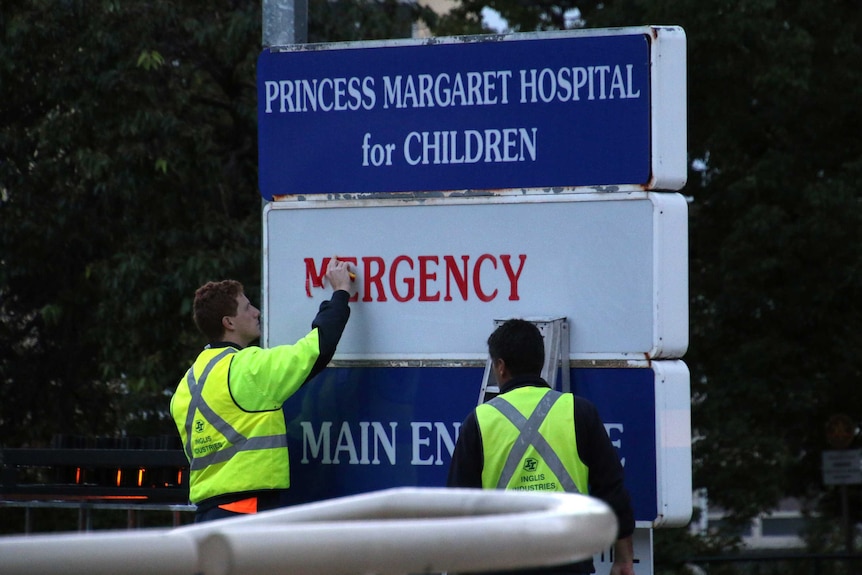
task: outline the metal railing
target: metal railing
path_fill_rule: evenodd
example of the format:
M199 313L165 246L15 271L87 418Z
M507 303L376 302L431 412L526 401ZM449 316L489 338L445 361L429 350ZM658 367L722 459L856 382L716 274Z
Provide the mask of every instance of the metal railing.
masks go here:
M0 508L23 508L23 534L30 534L38 529L32 512L37 509L69 509L77 511L77 530L83 532L93 530L93 515L95 511L103 510L108 511L126 511L126 528L131 529L142 528L142 516L150 512L166 512L170 514L172 527L177 527L191 520L187 518L196 510L195 505L162 503L120 502L107 502L99 500L81 500L77 501L67 500L0 500ZM187 520L182 520L185 515Z
M53 437L51 448L0 448L0 509L23 508L24 533L32 533L39 509L64 509L77 510L77 530L86 531L93 529L93 513L98 510L110 510L106 515L116 515L116 511L125 511L127 528L140 528L142 517L150 512L170 512L173 526L189 522L181 520L182 514L195 510L188 503L188 462L184 453L177 445L179 437L163 436L139 438L81 437L60 435Z
M862 553L825 553L779 552L757 552L723 555L692 557L685 560L685 564L698 566L704 573L720 575L730 574L737 575L859 575L862 571Z

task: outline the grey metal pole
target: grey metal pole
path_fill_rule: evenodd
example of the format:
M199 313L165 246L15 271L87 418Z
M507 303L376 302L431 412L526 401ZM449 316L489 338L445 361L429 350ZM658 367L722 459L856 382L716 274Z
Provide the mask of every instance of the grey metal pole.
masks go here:
M851 522L849 515L848 486L845 484L840 485L841 492L842 520L844 530L845 540L845 551L852 554L854 545L854 527Z
M263 0L262 7L262 44L264 48L276 46L307 43L308 14L308 0Z
M262 0L262 47L265 49L270 47L306 43L308 38L308 0ZM262 280L260 302L266 301L266 295L263 291L263 282ZM267 201L261 198L262 213ZM263 267L263 258L260 263ZM266 314L270 311L263 310Z

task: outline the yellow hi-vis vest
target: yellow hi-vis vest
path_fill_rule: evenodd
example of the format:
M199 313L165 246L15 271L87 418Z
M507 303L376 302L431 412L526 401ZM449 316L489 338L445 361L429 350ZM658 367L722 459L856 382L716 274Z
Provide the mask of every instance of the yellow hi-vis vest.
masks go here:
M476 414L482 441L483 455L482 488L539 491L560 491L588 494L588 468L581 460L577 451L574 421L574 396L570 393L561 393L544 387L526 386L509 391L477 407Z
M171 412L190 463L190 502L197 503L218 495L289 487L289 462L284 415L280 407L258 411L246 411L240 408L232 398L228 385L229 372L235 349L228 348L204 349L179 385L171 401Z

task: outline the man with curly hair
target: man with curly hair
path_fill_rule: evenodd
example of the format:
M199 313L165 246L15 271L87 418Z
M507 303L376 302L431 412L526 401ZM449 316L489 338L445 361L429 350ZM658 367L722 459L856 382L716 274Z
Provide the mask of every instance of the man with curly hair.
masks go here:
M245 295L242 284L235 280L209 282L196 290L193 309L194 321L209 342L179 383L171 401L171 411L190 464L190 501L197 506L195 521L200 522L280 507L281 495L290 485L289 460L283 403L307 382L322 371L333 357L350 314L349 305L351 276L348 264L333 257L329 262L325 276L333 290L331 298L321 304L309 333L294 344L265 349L250 345L260 337L260 312Z

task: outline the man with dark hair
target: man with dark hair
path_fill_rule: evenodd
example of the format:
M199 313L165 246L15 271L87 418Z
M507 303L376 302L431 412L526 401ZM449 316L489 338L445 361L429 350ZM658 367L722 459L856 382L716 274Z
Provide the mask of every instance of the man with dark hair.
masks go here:
M542 334L533 323L519 318L505 321L492 333L487 342L493 372L501 394L472 411L463 422L453 454L447 483L449 487L467 487L537 491L561 491L587 494L605 501L615 512L618 522L618 532L611 575L634 575L632 534L634 530L634 517L629 495L624 485L623 468L594 405L584 398L552 390L541 376L545 355ZM518 575L594 573L594 565L590 559L576 564L515 571Z
M249 345L260 337L260 311L249 302L239 281L229 280L207 283L196 290L193 309L194 322L209 342L179 383L171 401L171 412L190 463L190 501L197 506L196 522L267 510L280 506L281 494L290 486L289 461L283 403L307 382L323 370L332 358L349 317L350 275L348 264L332 257L327 267L326 278L333 290L331 298L321 304L309 333L294 344L264 349Z

